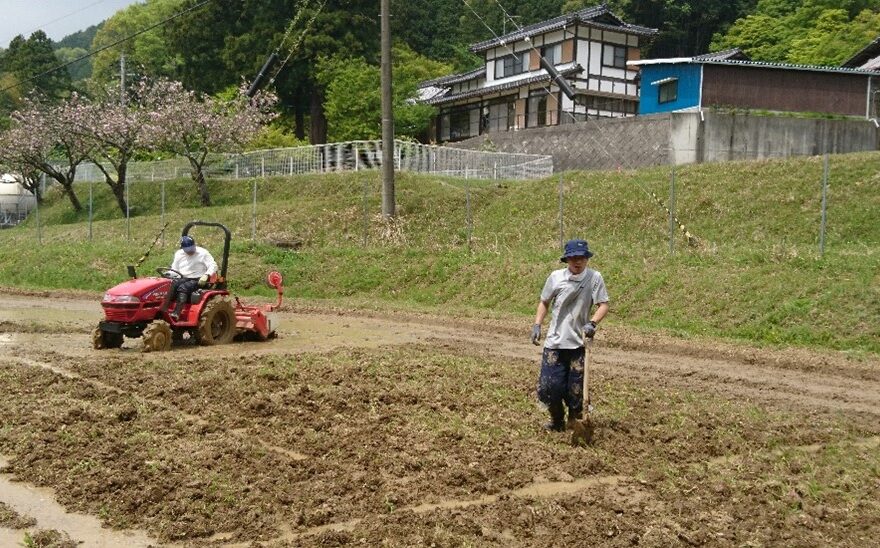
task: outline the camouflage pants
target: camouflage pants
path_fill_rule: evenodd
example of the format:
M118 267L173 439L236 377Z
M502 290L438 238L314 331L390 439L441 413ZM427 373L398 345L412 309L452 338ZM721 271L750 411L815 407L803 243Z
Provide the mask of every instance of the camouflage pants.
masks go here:
M541 368L537 389L537 395L540 402L547 406L554 424L562 425L565 419L564 414L563 401L568 410L569 419L582 417L583 404L583 382L585 349L582 347L574 349L552 349L544 348L543 352Z

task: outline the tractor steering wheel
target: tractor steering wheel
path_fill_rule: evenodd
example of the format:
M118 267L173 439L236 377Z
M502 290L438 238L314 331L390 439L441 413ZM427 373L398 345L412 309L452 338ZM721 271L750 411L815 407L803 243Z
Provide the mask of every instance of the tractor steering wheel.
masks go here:
M182 274L178 271L170 268L159 267L155 270L161 277L170 278L167 273L173 273L178 275L178 277L183 278Z

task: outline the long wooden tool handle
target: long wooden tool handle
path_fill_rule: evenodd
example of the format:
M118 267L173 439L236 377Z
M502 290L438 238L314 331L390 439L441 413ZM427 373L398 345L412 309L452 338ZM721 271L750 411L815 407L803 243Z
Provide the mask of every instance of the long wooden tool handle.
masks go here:
M589 380L591 356L592 339L585 344L585 360L583 380L583 407L585 413L589 412L590 402Z

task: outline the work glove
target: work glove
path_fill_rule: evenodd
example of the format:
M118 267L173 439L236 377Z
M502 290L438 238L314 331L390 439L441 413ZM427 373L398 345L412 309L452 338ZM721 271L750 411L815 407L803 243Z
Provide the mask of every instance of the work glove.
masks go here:
M596 333L597 325L594 321L589 321L584 328L584 336L587 338L592 339Z
M207 285L209 277L206 273L200 277L198 281L198 285L201 289Z
M538 345L541 337L541 324L536 324L532 326L531 341L534 345Z

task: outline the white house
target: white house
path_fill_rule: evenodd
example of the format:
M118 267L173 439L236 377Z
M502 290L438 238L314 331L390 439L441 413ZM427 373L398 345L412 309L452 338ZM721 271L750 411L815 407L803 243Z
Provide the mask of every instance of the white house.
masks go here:
M657 34L658 30L630 24L623 21L602 4L521 28L517 31L472 45L470 51L484 56L485 64L474 71L448 76L421 83L419 91L421 101L439 107L439 113L431 137L439 141L453 141L490 133L582 121L589 117L620 117L637 115L639 99L639 70L626 62L640 59L640 48ZM550 75L539 65L541 55L569 82L575 93L574 100L569 99L551 80Z

